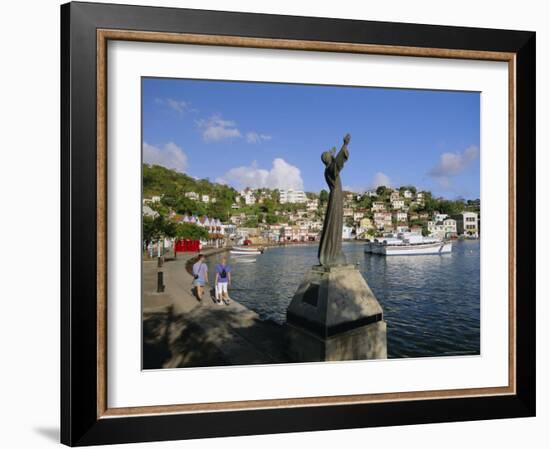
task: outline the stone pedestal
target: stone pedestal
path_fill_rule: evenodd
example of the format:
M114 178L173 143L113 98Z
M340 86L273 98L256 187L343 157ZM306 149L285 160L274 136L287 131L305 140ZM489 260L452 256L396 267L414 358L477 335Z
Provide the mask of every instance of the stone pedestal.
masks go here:
M314 266L307 274L294 296L287 310L288 340L289 357L298 362L373 359L387 359L386 324L383 320L383 310L360 272L351 264L331 267Z

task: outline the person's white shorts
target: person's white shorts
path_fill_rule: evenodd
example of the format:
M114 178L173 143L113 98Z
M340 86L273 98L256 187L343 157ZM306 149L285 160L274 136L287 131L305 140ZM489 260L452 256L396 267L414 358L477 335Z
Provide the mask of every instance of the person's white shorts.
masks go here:
M227 290L228 283L224 282L223 283L219 282L216 286L216 297L218 298L222 297L220 296L225 293L227 296L228 294L228 288Z

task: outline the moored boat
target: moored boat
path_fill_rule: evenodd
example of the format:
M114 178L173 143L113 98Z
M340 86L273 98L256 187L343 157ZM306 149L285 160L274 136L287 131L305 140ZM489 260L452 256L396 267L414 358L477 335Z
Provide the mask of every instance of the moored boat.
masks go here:
M377 238L372 242L368 242L365 247L365 252L369 253L385 255L418 255L441 254L451 253L452 249L452 242L449 240L443 240L427 237L414 233L401 233L381 238Z
M243 251L231 249L230 254L235 255L242 255L247 256L254 255L258 255L262 254L262 252L258 250L250 251Z
M264 250L260 247L248 246L234 246L230 251L231 254L236 255L257 255L262 254Z

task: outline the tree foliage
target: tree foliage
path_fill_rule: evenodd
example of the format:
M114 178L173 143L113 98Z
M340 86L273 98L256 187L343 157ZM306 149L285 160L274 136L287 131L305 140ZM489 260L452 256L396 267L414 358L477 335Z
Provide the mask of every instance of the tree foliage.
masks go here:
M407 190L409 190L414 195L416 195L417 190L415 186L411 185L404 185L406 186L402 186L399 188L399 192L402 194Z
M372 206L373 199L368 195L363 195L359 201L358 204L359 207L365 209L370 209Z
M175 232L175 236L179 239L202 240L207 240L209 236L208 231L204 228L192 223L180 223L176 225Z
M222 184L212 183L207 179L198 180L184 174L156 165L143 164L143 197L150 197L156 195L161 196L161 201L156 210L163 213L159 208L172 209L178 213L201 216L205 215L222 220L227 220L231 212L231 206L235 201L237 193L233 188ZM206 203L194 200L184 195L190 192L195 192L200 197L207 194L210 198L210 202Z
M146 246L151 242L157 241L165 237L171 238L176 236L176 229L175 224L165 219L162 215L158 215L157 217L143 216L143 236L142 234L143 241Z

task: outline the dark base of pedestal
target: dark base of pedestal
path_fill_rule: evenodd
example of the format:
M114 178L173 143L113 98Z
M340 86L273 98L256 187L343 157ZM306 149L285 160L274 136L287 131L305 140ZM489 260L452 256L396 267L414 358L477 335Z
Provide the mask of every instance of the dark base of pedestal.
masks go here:
M387 359L386 325L385 321L377 321L377 322L339 334L324 338L307 330L288 324L287 329L288 354L290 359L295 362L335 361L354 360Z
M314 266L306 274L303 281L298 288L287 310L287 345L289 357L296 362L305 361L380 359L387 358L386 324L383 318L383 310L361 273L352 264L328 267Z

